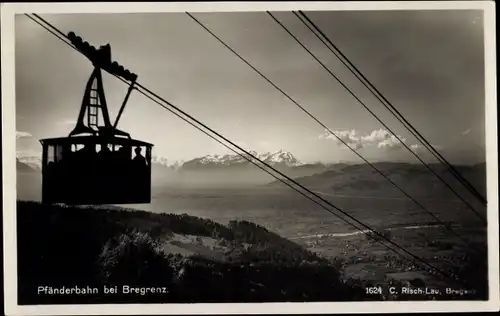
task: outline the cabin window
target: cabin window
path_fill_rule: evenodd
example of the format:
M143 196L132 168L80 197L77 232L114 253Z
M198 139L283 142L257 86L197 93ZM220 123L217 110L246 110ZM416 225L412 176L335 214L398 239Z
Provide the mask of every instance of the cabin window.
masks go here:
M152 157L152 148L150 147L146 147L146 158L148 162L150 162Z
M47 148L47 164L54 163L55 161L55 146L53 145L48 145Z
M48 145L47 148L47 158L46 162L47 164L60 162L63 158L64 154L64 146L62 145Z
M63 156L64 150L64 146L62 145L55 145L55 162L58 162L62 160L64 155Z

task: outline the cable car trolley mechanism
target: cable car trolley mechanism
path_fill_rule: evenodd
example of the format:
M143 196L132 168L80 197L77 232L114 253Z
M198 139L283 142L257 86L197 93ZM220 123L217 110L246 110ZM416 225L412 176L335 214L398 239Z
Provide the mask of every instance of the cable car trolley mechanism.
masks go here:
M93 63L94 69L87 83L76 125L67 137L44 139L40 140L43 148L42 165L42 203L63 203L72 205L107 204L128 204L151 203L151 158L152 144L131 138L129 134L116 128L121 115L138 77L117 63L111 61L111 49L109 43L97 49L71 32L67 36L73 45ZM129 88L113 125L110 121L104 91L101 69L130 83Z

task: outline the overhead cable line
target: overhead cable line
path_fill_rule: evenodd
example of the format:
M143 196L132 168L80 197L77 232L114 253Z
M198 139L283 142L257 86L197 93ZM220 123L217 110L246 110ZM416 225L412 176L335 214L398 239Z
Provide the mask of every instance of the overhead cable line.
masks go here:
M476 209L457 192L434 170L415 153L412 149L377 116L373 111L369 109L367 105L356 96L353 91L349 88L322 62L295 36L277 19L268 11L267 13L271 16L273 20L277 23L303 48L346 90L384 127L407 149L428 169L446 186L470 209L476 214L476 216L482 220L485 225L486 221L477 211ZM330 130L327 131L331 132ZM414 199L411 200L415 201Z
M391 114L393 114L396 118L416 139L420 141L425 148L438 160L445 165L463 186L479 200L482 204L486 205L488 200L465 178L461 174L458 170L443 157L424 137L392 104L360 71L319 28L303 11L299 11L299 15L294 11L295 16L334 54L356 77L365 87L369 89ZM434 170L427 166L427 168L437 176L449 189L453 190ZM408 149L423 163L423 161L409 147ZM481 217L484 222L485 219Z
M409 255L414 259L409 259L398 251L384 243L379 238L375 240L394 252L402 256L402 257L415 263L419 262L447 278L454 283L462 283L461 281L429 263L425 260L417 256L381 234L367 225L363 223L315 193L258 158L252 154L231 141L192 116L140 84L136 83L137 89L140 93L170 112L194 127L251 163L255 165L292 189L315 203L333 215L337 217L358 230L372 237L367 231L361 229L340 216L323 204L325 204L337 210L347 217L366 229L370 232ZM56 31L51 33L68 45L80 52L79 50L66 40L68 39L66 35L58 30L57 28L42 18L37 16L42 21ZM321 203L305 193L298 190L289 183L278 177L257 163L256 161L267 167L321 201ZM241 153L223 143L220 139L231 145L241 151ZM40 22L30 17L35 22L41 26ZM122 80L126 85L130 84ZM242 152L249 156L242 155ZM62 36L55 33L63 34ZM211 132L203 130L203 128ZM216 135L219 139L213 135Z
M389 132L397 137L397 135L391 130L380 120L376 114L367 107L351 90L320 60L282 23L274 16L271 12L267 11L268 15L279 25L305 50L338 82L371 114L385 127L387 128ZM400 191L408 198L427 213L439 223L460 239L467 245L469 245L467 241L466 241L448 225L440 220L437 216L414 198L411 196L388 176L369 162L351 147L344 143L348 147L367 163L376 171ZM320 123L327 131L336 136L334 132L322 123ZM402 144L404 142L398 138L398 139ZM313 115L308 113L311 117ZM341 140L338 136L337 138Z
M198 24L240 59L280 92L288 99L301 109L305 113L326 130L338 139L343 144L348 148L372 168L380 174L406 196L427 213L441 225L442 225L461 240L464 244L470 247L469 243L461 236L452 229L451 226L441 221L438 217L410 195L396 183L371 163L345 141L323 123L283 90L257 69L219 37L198 20L191 14L186 12L189 17L190 17ZM346 89L362 104L364 104L355 94L338 79L334 74L330 72L343 86ZM329 71L318 59L317 61ZM372 113L369 109L365 106L366 109ZM303 46L308 52L310 51ZM273 18L272 14L268 12ZM279 23L279 21L275 20ZM303 44L299 42L299 44Z

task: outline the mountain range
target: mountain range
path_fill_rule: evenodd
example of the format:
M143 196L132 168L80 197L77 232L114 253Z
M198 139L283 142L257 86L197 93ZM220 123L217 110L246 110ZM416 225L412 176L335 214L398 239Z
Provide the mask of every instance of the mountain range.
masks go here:
M172 161L164 157L152 155L152 165L157 169L166 168L172 171L185 171L239 168L254 167L250 161L255 162L262 161L276 168L299 168L307 169L313 166L327 166L321 163L309 164L302 163L290 152L280 150L273 153L269 152L261 154L251 150L250 153L253 157L247 155L248 160L237 154L229 154L223 155L211 154L185 161ZM41 170L41 154L29 152L18 152L16 159L20 170Z
M404 198L401 189L413 197L424 197L440 199L457 199L456 193L462 196L470 196L467 190L443 164L434 163L426 165L396 162L378 162L371 165L367 164L338 164L332 165L323 172L294 178L295 181L313 191L334 196L344 195L353 196L368 196L398 198ZM464 165L454 166L461 176L471 183L482 196L486 198L486 163L481 163L474 165ZM281 181L275 180L265 185L269 187L283 187ZM448 186L443 183L444 180Z
M397 196L402 193L368 164L358 164L342 162L328 164L320 163L302 163L290 152L280 150L273 153L264 153L250 152L253 157L247 157L250 161L257 162L256 158L266 163L287 176L312 189L324 192L335 192L335 194L349 194L357 192L380 194L380 192L388 196ZM156 156L152 157L152 183L153 187L161 188L165 186L186 187L226 187L256 185L278 186L276 179L237 154L228 155L207 155L184 162L172 161ZM394 182L403 185L407 188L412 187L414 192L421 192L426 191L449 193L436 177L424 165L395 162L376 162L373 166L384 173ZM473 166L456 166L460 173L477 184L481 191L485 192L486 165L484 163ZM40 174L40 158L32 155L20 155L16 160L16 167L18 174ZM455 181L443 165L431 164L430 167L441 177L450 181ZM436 191L438 187L442 189Z
M215 155L208 155L190 160L182 164L181 169L187 170L211 168L240 167L248 165L252 165L250 161L255 162L259 160L273 166L282 167L296 167L305 165L297 159L294 155L288 152L280 150L271 154L270 152L260 154L255 151L249 151L250 155L245 155L245 158L237 154Z
M186 161L172 161L164 157L153 155L152 158L152 163L154 163L169 167L177 168L181 167L188 169L197 166L211 167L212 166L228 166L249 163L246 159L237 154L228 154L224 155L210 154L205 156ZM289 152L281 150L271 153L269 152L260 154L255 151L250 151L250 153L258 159L248 157L253 161L261 160L271 165L281 165L293 167L305 165L297 159L294 155ZM33 167L40 168L41 166L41 153L32 152L18 151L16 156L19 161Z
M254 151L248 152L252 155L245 155L245 158L237 154L229 154L221 155L211 154L196 158L183 162L172 163L155 158L152 168L152 174L153 180L165 184L171 184L184 186L202 186L213 187L239 185L249 185L264 184L272 181L274 178L261 170L251 162L262 161L276 169L293 177L310 175L328 170L328 165L320 163L308 164L300 162L292 153L282 150L274 152L260 153Z
M18 163L24 164L35 170L41 170L42 163L41 159L42 155L41 152L34 151L28 150L17 150L16 153L16 160Z
M16 170L19 172L36 172L41 170L41 163L39 167L39 165L32 163L26 162L26 160L21 161L19 158L16 158Z
M259 169L253 164L239 155L235 154L217 155L212 154L186 161L172 161L160 156L152 156L152 186L161 187L166 185L194 187L214 187L258 185L274 181L273 177ZM328 170L330 165L321 163L307 164L299 161L292 153L282 150L271 153L258 153L254 151L250 152L253 157L248 156L249 160L255 163L258 159L292 177L298 177L310 175ZM41 167L41 156L31 152L19 151L17 159L17 173L40 173Z

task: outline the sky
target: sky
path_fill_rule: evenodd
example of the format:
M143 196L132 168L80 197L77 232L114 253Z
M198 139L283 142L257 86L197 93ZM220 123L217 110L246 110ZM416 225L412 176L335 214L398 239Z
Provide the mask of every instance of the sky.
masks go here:
M110 44L113 59L137 74L140 83L243 147L260 152L289 151L303 162L361 161L358 157L238 58L184 13L142 13L138 14L47 14L41 16L66 33L73 31L95 46ZM306 13L330 39L439 152L453 163L477 163L485 160L484 59L482 11L327 11ZM370 161L400 161L417 162L416 158L265 12L195 13L194 16L302 106ZM79 111L85 85L93 68L88 60L23 15L16 16L16 123L18 152L40 151L37 139L66 136L72 130ZM186 160L210 154L224 154L227 149L135 91L131 95L118 127L130 133L132 137L155 144L154 153L171 161ZM383 121L403 141L429 162L431 157L382 105L290 11L272 13ZM113 122L126 92L126 86L111 75L104 74L105 92L110 114Z

